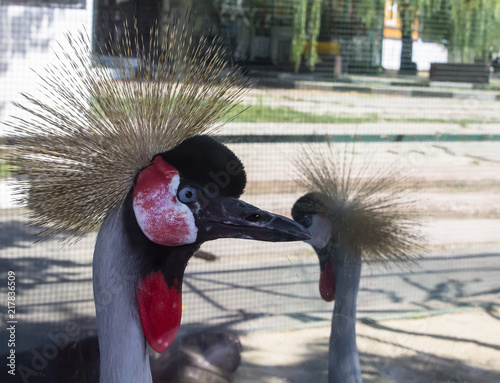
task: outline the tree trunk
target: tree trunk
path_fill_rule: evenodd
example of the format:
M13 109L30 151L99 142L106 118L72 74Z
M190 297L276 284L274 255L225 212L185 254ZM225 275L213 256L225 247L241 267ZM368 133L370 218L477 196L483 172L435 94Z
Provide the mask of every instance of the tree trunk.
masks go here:
M412 60L413 41L412 36L411 18L411 14L406 3L400 9L400 16L402 24L402 46L400 62L400 69L398 73L408 75L415 75L417 71L416 64Z

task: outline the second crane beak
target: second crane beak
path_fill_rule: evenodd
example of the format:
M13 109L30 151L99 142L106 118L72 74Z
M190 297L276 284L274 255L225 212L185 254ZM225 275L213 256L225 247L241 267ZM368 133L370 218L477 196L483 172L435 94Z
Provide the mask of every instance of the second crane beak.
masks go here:
M204 230L198 233L199 239L206 240L211 240L219 238L236 238L251 239L263 241L279 242L290 241L303 241L311 238L309 231L299 224L288 218L262 210L237 198L225 197L220 196L210 200L197 219L203 223Z

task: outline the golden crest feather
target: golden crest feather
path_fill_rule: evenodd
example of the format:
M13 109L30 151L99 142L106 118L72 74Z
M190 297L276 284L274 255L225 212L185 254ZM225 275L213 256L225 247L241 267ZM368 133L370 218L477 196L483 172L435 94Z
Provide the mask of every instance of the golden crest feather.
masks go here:
M23 94L24 101L15 105L28 117L14 117L8 124L12 132L8 139L11 146L9 162L19 180L18 191L19 198L30 210L31 224L44 227L43 236L50 236L65 232L65 236L80 236L96 228L111 209L123 203L139 171L149 165L154 155L172 149L186 139L195 135L214 132L221 124L219 120L239 102L247 84L243 82L237 68L229 66L221 39L210 40L207 32L197 39L192 35L190 23L177 21L165 28L159 37L158 27L154 29L148 46L126 33L119 46L109 47L115 71L106 70L92 53L90 40L84 33L68 36L69 50L65 50L59 57L59 64L48 68L41 76L41 96ZM137 74L130 69L130 56L137 60Z

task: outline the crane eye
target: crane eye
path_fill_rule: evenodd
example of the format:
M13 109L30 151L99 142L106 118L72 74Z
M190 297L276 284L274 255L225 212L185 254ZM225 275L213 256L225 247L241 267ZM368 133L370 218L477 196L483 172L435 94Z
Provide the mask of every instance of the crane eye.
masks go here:
M196 189L188 186L183 188L178 192L178 198L181 202L186 203L190 203L194 201L196 199L197 195Z
M298 222L306 228L309 228L312 224L312 215L308 214L305 214L304 216L297 220L297 222Z

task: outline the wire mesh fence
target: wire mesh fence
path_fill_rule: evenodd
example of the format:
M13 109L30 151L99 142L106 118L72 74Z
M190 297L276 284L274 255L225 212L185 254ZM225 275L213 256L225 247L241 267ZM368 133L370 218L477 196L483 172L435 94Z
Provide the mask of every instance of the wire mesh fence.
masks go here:
M494 74L497 43L491 31L498 33L498 20L492 14L495 2L481 1L481 7L469 14L446 1L425 2L423 8L411 8L411 2L375 1L217 1L202 7L209 16L200 26L210 25L225 36L235 59L257 83L241 103L245 109L224 126L216 137L230 147L243 162L249 179L243 199L264 209L288 216L295 201L304 193L297 186L293 161L311 141L324 147L331 143L338 151L349 150L357 167L370 158L369 170L396 164L407 169L415 196L429 251L417 265L387 268L381 263L364 264L358 303L358 319L381 320L447 312L498 304L500 205L500 155L498 149L500 133L498 78ZM305 243L278 244L226 239L206 243L188 265L183 286L183 325L225 328L243 332L309 328L330 323L332 305L321 301L318 292L319 266L314 251ZM16 273L17 350L21 351L45 344L58 332L66 332L70 322L75 340L96 333L94 301L92 291L92 257L96 235L95 231L74 244L64 245L56 238L34 244L36 229L27 226L26 211L14 205L11 178L4 162L0 162L0 255L2 280L6 282L8 270ZM0 1L0 121L4 122L14 109L9 104L22 91L30 90L38 80L29 67L40 68L54 59L50 49L64 38L64 33L82 25L94 32L110 29L136 12L165 12L166 3L154 3L144 10L138 2L117 2L116 7L103 2L16 2ZM454 81L430 81L429 70L432 62L472 63L479 60L488 73L487 81L464 83L459 75ZM8 353L8 334L1 330L0 354ZM411 42L409 61L404 59L405 37ZM0 134L1 151L6 152L6 127ZM8 284L2 283L0 291L6 297ZM1 314L3 324L8 320L6 307ZM319 18L314 13L319 2L322 6ZM181 11L185 5L171 0ZM110 271L110 278L121 278Z

